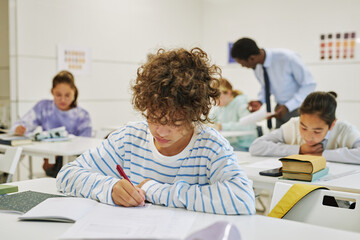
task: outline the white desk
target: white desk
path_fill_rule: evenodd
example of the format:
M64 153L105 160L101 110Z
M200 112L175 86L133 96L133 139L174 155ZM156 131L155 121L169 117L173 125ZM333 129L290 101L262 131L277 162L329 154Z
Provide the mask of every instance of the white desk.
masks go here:
M360 234L358 233L332 229L286 220L277 219L258 215L248 216L231 216L197 213L195 223L188 234L210 225L217 221L228 221L236 225L241 235L242 239L247 240L260 240L267 239L286 240L291 239L295 240L312 239L318 239L320 238L330 240L334 239L359 240ZM22 222L17 220L18 214L0 213L0 233L1 239L6 239L19 240L28 239L47 240L56 239L72 225L71 223L41 222ZM38 179L11 183L18 186L20 191L32 190L36 191L40 191L48 193L56 193L55 184L55 179L51 178ZM169 208L158 206L153 206L165 211L184 211L186 210Z
M55 163L55 156L63 156L64 162L68 162L71 157L75 157L81 154L89 149L100 145L103 139L84 137L71 137L69 141L53 142L33 142L32 144L24 145L20 145L23 149L22 154L24 156L28 156L30 163L29 169L30 175L29 177L32 178L32 157L48 158L50 162ZM10 146L0 144L0 150L4 150Z
M223 137L227 138L225 137L238 137L243 136L256 135L257 137L257 133L254 129L253 131L220 131L220 133Z
M321 185L333 190L344 191L349 192L360 193L360 165L346 164L330 162L327 162L327 166L329 167L329 174L322 178L317 181L311 182L300 181L280 179L277 177L271 177L258 175L260 171L274 168L283 166L282 165L278 158L272 157L256 157L252 156L247 152L236 152L240 164L250 179L253 180L254 188L266 189L272 192L276 181L282 181L294 184L299 182L304 183L317 185ZM358 171L355 173L348 173L351 175L340 177L325 181L322 179L353 171Z

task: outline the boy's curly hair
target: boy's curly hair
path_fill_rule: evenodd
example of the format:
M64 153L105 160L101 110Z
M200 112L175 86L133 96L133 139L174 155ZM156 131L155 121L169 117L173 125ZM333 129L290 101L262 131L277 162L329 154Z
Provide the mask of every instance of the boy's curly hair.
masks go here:
M221 71L219 67L215 65L211 65L207 55L204 51L199 48L194 48L188 51L180 47L180 49L170 50L159 49L155 55L149 55L147 63L138 68L135 83L132 87L133 93L132 103L135 109L141 111L144 116L150 121L164 125L167 124L178 126L180 121L190 126L192 122L198 123L199 122L204 123L211 122L208 117L211 107L220 94L219 87L219 79L221 76Z

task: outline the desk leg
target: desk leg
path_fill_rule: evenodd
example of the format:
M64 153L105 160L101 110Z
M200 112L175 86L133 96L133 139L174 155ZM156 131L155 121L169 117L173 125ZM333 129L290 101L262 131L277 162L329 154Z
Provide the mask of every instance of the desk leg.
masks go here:
M33 179L33 171L32 160L32 156L28 156L29 158L29 179Z
M20 171L20 167L23 160L25 156L23 155L21 155L21 156L18 163L17 168L17 181L20 181L20 173L21 175Z

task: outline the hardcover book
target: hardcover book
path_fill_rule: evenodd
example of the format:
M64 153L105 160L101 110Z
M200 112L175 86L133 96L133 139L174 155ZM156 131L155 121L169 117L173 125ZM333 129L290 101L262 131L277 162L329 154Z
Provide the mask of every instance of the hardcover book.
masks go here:
M326 160L325 158L321 156L305 155L292 155L278 159L282 162L282 172L304 173L314 173L326 167Z
M330 168L326 167L325 168L314 173L301 173L287 172L283 172L283 173L282 177L288 179L296 180L311 181L309 182L317 180L322 177L328 174Z
M15 146L27 144L33 143L32 142L31 138L24 136L19 136L4 134L5 135L0 135L0 144L8 145L13 146Z

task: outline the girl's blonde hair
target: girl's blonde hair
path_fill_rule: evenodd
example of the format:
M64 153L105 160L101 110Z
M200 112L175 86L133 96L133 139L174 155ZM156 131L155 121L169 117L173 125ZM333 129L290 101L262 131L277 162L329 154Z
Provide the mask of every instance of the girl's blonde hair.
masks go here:
M226 92L230 90L231 92L232 90L232 96L235 97L239 95L243 94L243 92L239 90L234 90L231 83L226 79L225 78L221 78L220 81L220 91L225 93Z

